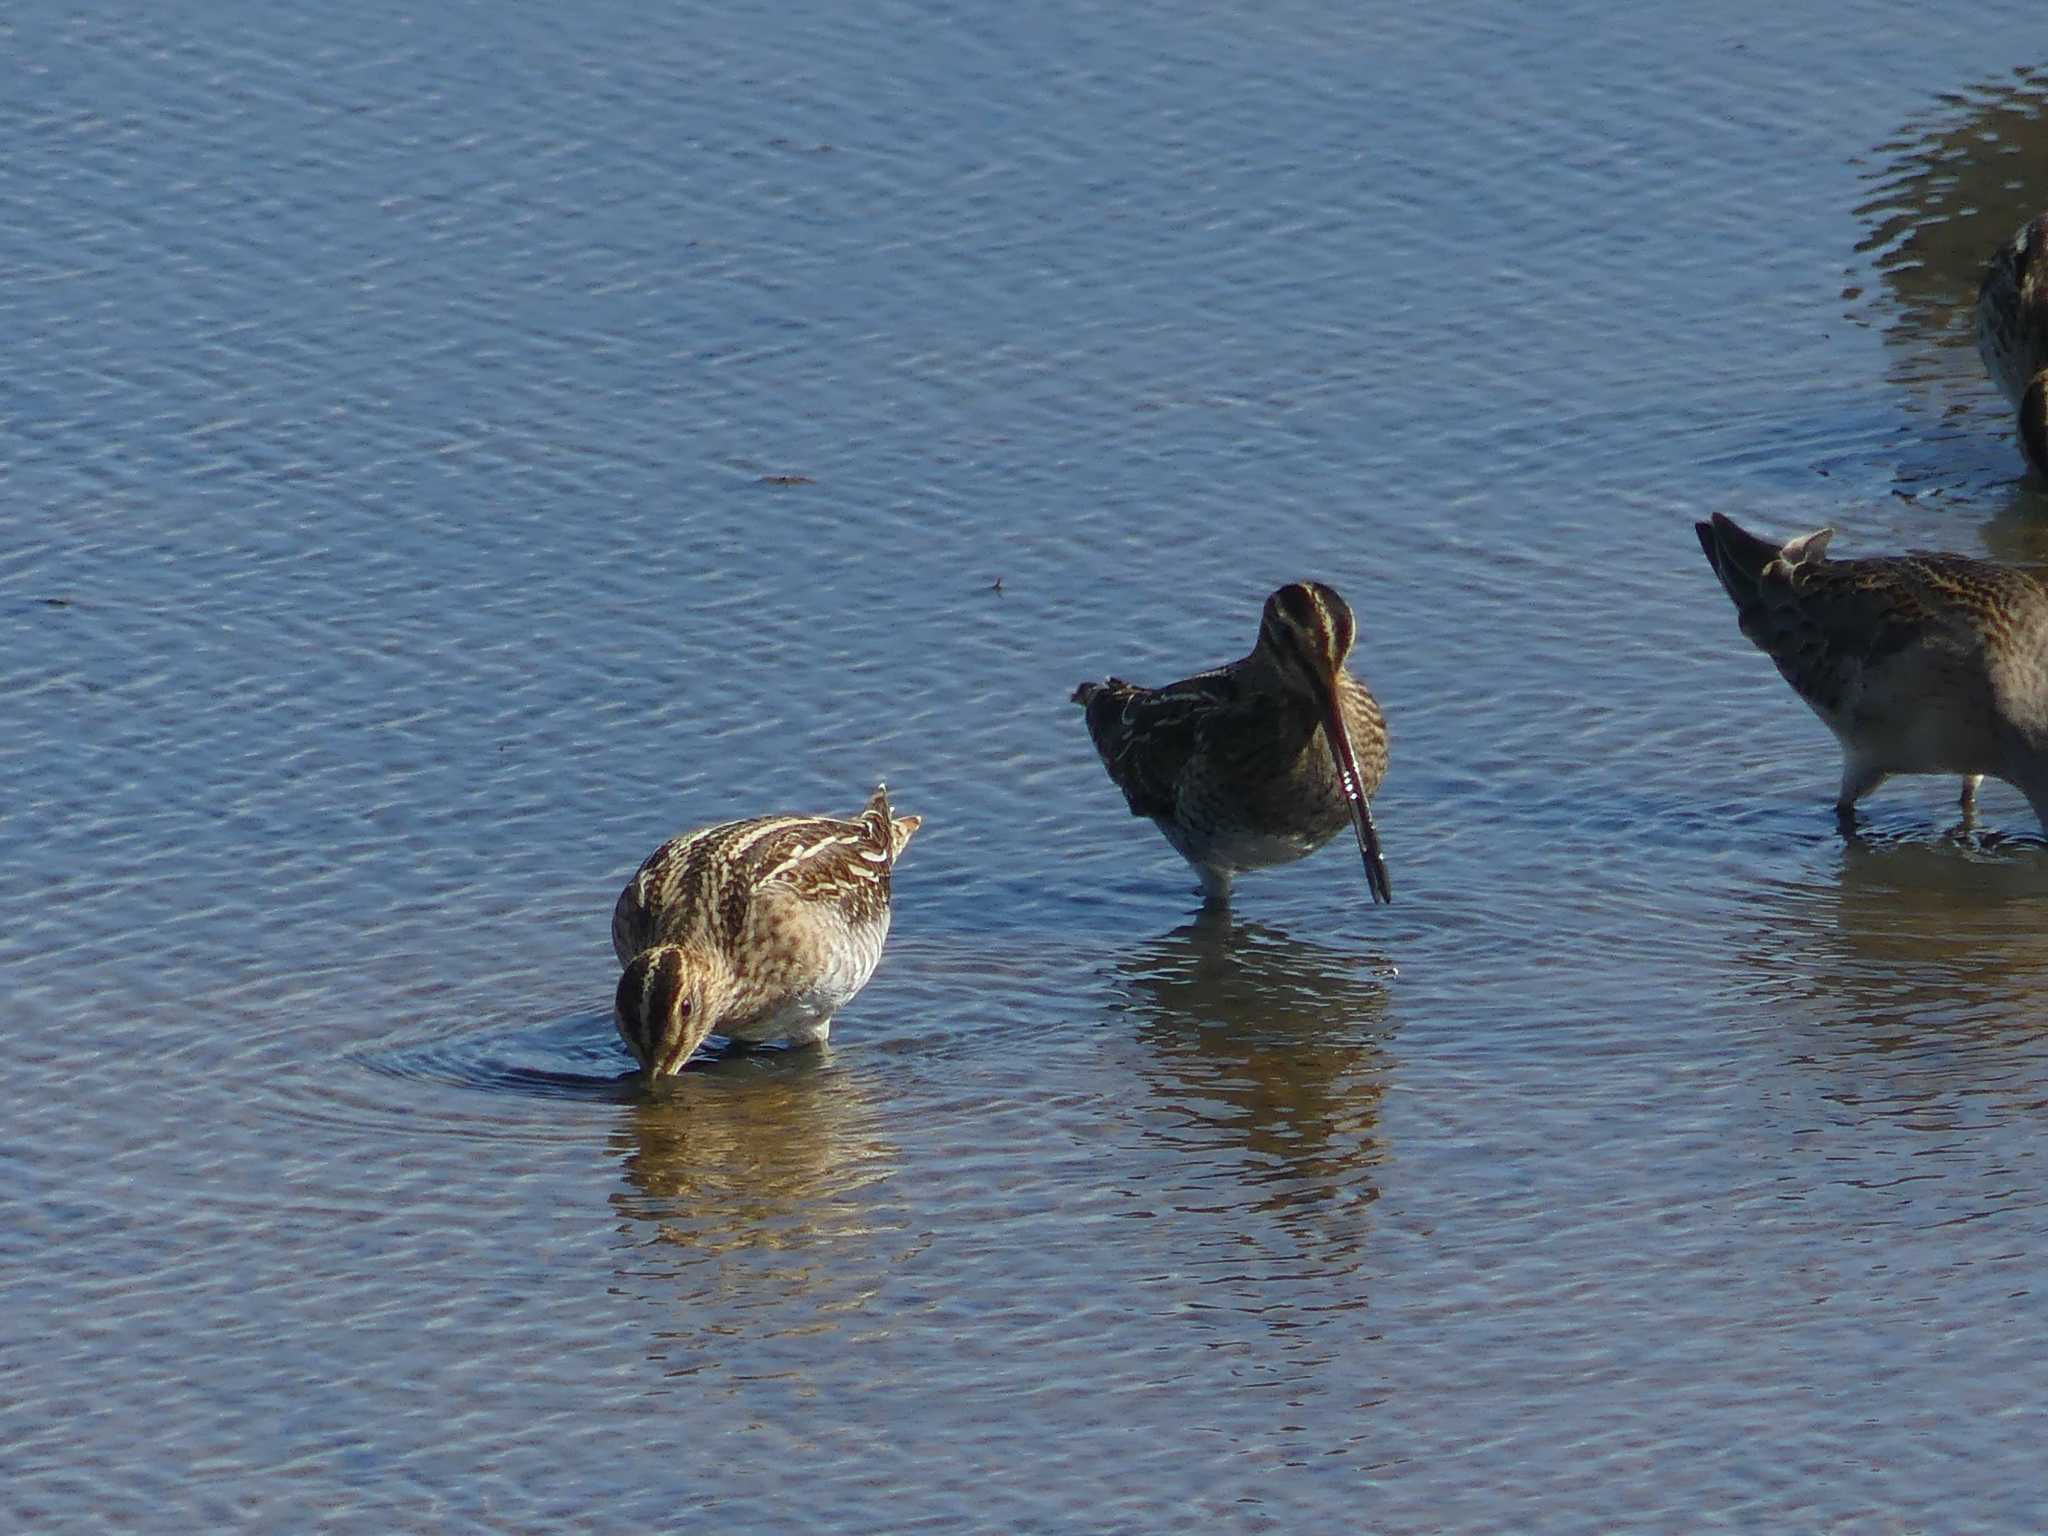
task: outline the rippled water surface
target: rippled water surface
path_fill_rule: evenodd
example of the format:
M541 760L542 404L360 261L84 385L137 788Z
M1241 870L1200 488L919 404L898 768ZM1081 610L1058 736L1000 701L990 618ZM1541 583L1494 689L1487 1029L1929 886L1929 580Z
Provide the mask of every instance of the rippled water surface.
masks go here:
M1834 746L1737 631L1688 525L1715 508L1784 534L1832 522L1841 554L1921 544L2048 560L2048 512L1966 336L1978 264L2048 193L2034 8L1509 6L761 6L57 8L29 2L0 19L0 517L0 953L9 1061L1 1086L0 1524L23 1529L954 1531L2039 1530L2048 1366L2048 857L2019 797L1988 787L1979 829L1956 832L1952 782L1894 783L1851 845L1833 831ZM1270 587L1309 574L1350 596L1395 748L1378 812L1400 901L1371 908L1353 850L1242 882L1234 920L1199 916L1190 873L1103 779L1067 692L1108 671L1155 683L1242 652ZM890 953L825 1050L717 1059L647 1093L610 1032L609 904L643 854L680 828L766 809L852 810L879 776L927 823L902 863Z

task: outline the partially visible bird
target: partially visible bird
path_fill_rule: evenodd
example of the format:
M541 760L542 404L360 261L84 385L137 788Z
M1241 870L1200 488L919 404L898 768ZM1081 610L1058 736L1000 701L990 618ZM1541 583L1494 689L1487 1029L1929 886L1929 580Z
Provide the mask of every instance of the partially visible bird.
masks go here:
M1737 609L1740 627L1837 737L1844 765L1835 809L1845 832L1854 826L1854 804L1892 774L1960 774L1964 811L1973 809L1977 783L1987 773L2017 786L2048 830L2048 586L2023 570L1955 554L1919 552L1901 556L1829 561L1823 552L1834 531L1829 527L1779 544L1757 537L1719 513L1695 526L1702 549Z
M1335 590L1319 582L1297 582L1278 588L1265 603L1256 644L1245 658L1154 690L1118 680L1082 683L1074 693L1103 764L1135 815L1149 817L1196 871L1211 902L1227 903L1232 881L1241 872L1299 859L1322 846L1348 824L1355 829L1373 899L1391 902L1391 885L1368 803L1388 769L1388 736L1384 716L1369 690L1345 668L1357 635L1353 612Z
M889 928L893 863L922 822L920 816L893 817L884 786L878 785L865 810L852 819L789 815L759 817L700 828L667 841L642 864L616 902L612 925L613 947L625 969L617 988L614 1011L620 1035L643 1069L653 1078L675 1073L712 1032L741 1043L811 1044L826 1040L833 1015L866 984L878 963Z
M1994 253L1980 283L1974 322L1975 341L1991 378L2017 412L2019 436L2027 461L2038 475L2048 479L2048 211L2031 220Z

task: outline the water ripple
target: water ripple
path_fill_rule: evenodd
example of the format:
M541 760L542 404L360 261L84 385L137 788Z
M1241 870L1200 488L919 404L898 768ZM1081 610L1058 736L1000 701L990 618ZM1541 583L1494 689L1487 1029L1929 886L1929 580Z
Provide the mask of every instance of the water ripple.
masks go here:
M1688 526L1717 508L1785 533L1835 523L1845 553L1928 544L2040 558L2040 503L1964 336L1977 263L2040 202L2041 73L2010 55L2025 9L1960 28L1940 9L1411 8L794 5L547 13L226 3L198 13L10 7L0 297L11 345L0 405L10 536L0 550L0 830L11 1312L41 1322L0 1353L0 1487L23 1528L415 1528L658 1526L869 1531L1695 1529L2026 1530L2038 1462L2043 1239L2040 829L2006 789L1961 833L1946 781L1887 785L1853 842L1833 829L1834 744L1739 633ZM1242 652L1270 587L1312 574L1347 593L1395 750L1378 811L1400 900L1374 909L1342 847L1241 884L1232 922L1201 915L1188 870L1103 778L1067 693L1107 671L1155 682ZM927 823L902 867L889 954L824 1051L715 1057L649 1092L608 1022L610 901L642 855L686 825L770 809L854 809L879 776Z

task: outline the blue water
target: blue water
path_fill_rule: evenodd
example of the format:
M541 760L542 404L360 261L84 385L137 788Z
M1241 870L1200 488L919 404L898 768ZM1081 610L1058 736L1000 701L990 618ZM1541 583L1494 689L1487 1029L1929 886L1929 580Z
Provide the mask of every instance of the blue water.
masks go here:
M1834 746L1736 629L1688 525L1717 508L1774 533L1834 524L1843 555L1923 545L2048 560L2048 513L1966 337L1978 264L2048 193L2048 83L2014 67L2031 9L1797 8L1166 6L312 7L15 7L0 24L0 673L0 982L10 1048L0 1091L0 1524L30 1529L1088 1531L2022 1531L2039 1525L2048 1220L2038 1142L2048 1090L2048 866L2019 797L1987 786L1980 833L1954 833L1953 782L1890 785L1856 846L1833 832ZM1399 902L1372 908L1352 850L1242 882L1234 923L1200 920L1190 873L1104 779L1067 693L1084 676L1160 682L1243 653L1267 590L1310 575L1347 594L1394 748L1377 811ZM850 812L879 777L926 824L900 867L890 952L823 1051L726 1060L646 1094L610 1031L610 903L644 854L685 826L773 809Z

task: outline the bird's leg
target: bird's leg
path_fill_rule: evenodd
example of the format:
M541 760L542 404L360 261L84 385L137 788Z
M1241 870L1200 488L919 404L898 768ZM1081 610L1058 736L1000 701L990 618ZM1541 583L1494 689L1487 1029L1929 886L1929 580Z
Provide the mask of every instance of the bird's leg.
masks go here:
M1230 870L1208 865L1196 865L1196 870L1200 880L1206 906L1226 910L1229 906L1232 875Z
M1856 827L1856 802L1879 786L1888 776L1887 772L1870 763L1845 755L1841 783L1835 808L1838 828L1845 837L1854 835Z

